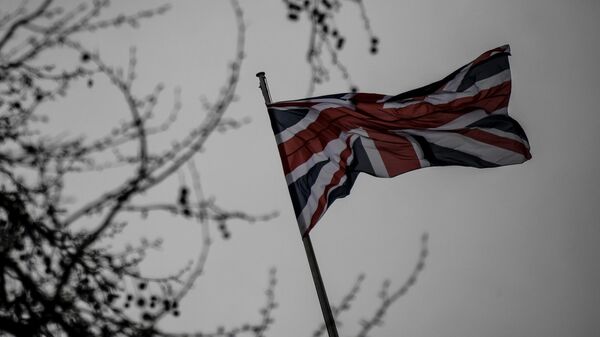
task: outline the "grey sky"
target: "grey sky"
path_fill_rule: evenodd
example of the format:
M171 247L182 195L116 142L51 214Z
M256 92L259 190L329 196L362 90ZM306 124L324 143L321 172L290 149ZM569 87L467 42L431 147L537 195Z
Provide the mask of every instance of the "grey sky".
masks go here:
M337 24L350 39L340 55L361 91L395 94L438 80L486 50L510 43L513 84L510 114L522 124L531 142L533 159L522 165L482 170L467 168L427 168L389 179L379 179L361 174L350 197L335 202L311 233L331 302L338 302L360 272L368 274L353 310L342 317L341 336L351 336L358 330L358 320L372 315L381 281L390 278L393 287L402 283L416 262L421 232L430 233L430 254L420 280L387 314L384 325L373 332L371 336L600 336L600 268L598 262L600 182L598 153L600 121L597 105L600 50L600 1L510 0L411 1L365 0L373 29L381 41L380 55L372 57L357 9L348 3ZM241 0L248 26L246 58L239 87L240 100L229 109L229 117L252 117L252 123L239 130L213 137L198 160L206 194L215 195L223 206L256 213L280 210L280 217L268 223L238 224L231 227L232 239L223 242L217 232L205 274L182 305L182 317L165 320L164 326L176 329L207 329L256 319L263 297L269 267L278 267L279 282L276 293L279 304L270 336L309 336L322 319L263 102L254 73L265 70L274 100L304 97L310 76L304 60L308 39L308 26L287 21L284 5L279 0L261 1ZM138 90L149 90L158 80L166 83L164 111L170 109L171 88L182 87L184 112L175 128L183 130L201 119L200 95L205 94L209 100L217 94L235 47L234 19L227 1L175 1L168 15L146 22L141 29L112 31L89 39L110 61L126 65L129 45L138 46L139 66ZM165 236L165 251L152 256L146 268L152 273L177 270L198 250L200 230L191 224L156 215L147 223L135 219L127 233L129 239L141 234ZM118 96L112 91L100 92L104 85L99 81L97 91L81 86L61 108L75 132L94 133L126 116ZM349 89L334 71L332 81L317 88L316 94L338 93ZM115 9L129 11L159 1L114 1ZM100 189L119 177L106 176L100 181L79 181L89 189ZM170 186L159 190L152 198L176 195L177 176ZM84 102L88 108L85 114L77 108Z

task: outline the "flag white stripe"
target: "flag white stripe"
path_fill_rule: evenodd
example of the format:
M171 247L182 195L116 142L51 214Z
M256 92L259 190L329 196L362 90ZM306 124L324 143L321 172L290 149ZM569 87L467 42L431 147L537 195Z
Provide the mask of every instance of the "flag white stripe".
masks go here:
M311 222L312 215L316 209L320 197L323 193L326 185L330 182L333 176L339 168L339 164L331 161L323 166L316 181L311 187L310 193L306 204L297 219L299 224L301 233L304 233L308 228Z
M472 97L474 93L492 88L503 83L511 80L510 69L507 69L488 78L486 78L474 83L473 85L463 92L456 92L444 91L427 96L423 101L429 103L436 105L446 104L460 98ZM395 108L397 109L423 102L418 100L417 101L401 102L388 102L383 105L383 109L391 109Z
M304 118L297 123L283 130L279 133L275 135L276 140L277 144L281 144L294 137L298 133L305 129L309 125L315 121L318 118L319 112L313 110L311 108Z
M443 90L444 91L451 91L455 92L457 90L464 78L464 77L471 68L473 64L472 63L467 66L461 71L451 80L447 83Z
M365 130L359 127L358 129L351 130L361 137L361 142L366 153L372 168L374 169L374 174L379 177L389 177L389 174L379 151L374 143Z
M406 107L412 105L420 103L422 103L422 101L418 100L411 100L409 101L403 101L387 102L383 104L383 108L386 109L398 109Z
M497 136L509 139L522 143L527 149L531 149L529 144L526 140L519 136L513 133L508 132L494 128L483 128L476 127L471 129L477 129Z
M499 109L491 112L490 114L493 115L508 115L508 106L506 106L504 107Z
M426 160L424 154L420 145L413 137L408 134L404 134L404 137L411 143L419 161L420 167L422 168L431 166L430 161Z
M477 92L485 90L501 84L508 81L511 81L511 73L510 69L507 69L490 77L481 80L476 82L470 87L465 92Z
M488 114L485 110L481 109L474 110L468 113L461 115L457 118L443 125L433 128L428 128L428 130L448 130L464 128L471 124L492 114L506 114L507 108L503 107Z
M510 73L510 68L501 72L490 77L486 78L474 83L474 84L463 92L445 92L435 93L426 97L424 101L435 105L446 104L460 98L471 97L475 94L481 91L486 90L499 85L503 83L511 80Z
M337 160L333 160L324 165L320 171L318 177L315 182L311 187L310 194L306 204L297 219L302 235L307 230L311 222L312 217L318 206L319 199L323 194L328 184L330 184L334 175L340 168L340 159L338 154ZM352 152L346 160L346 164L349 164L352 160L354 155ZM349 145L350 149L357 136L353 135L351 138ZM345 179L345 175L336 186L331 189L333 189L339 186ZM322 215L326 211L327 205L325 205L325 208L321 214Z
M298 122L275 135L278 144L284 143L295 136L298 133L307 128L311 124L316 121L321 111L330 108L335 108L346 107L353 110L355 108L353 104L346 100L334 99L319 99L310 101L319 101L321 103L312 106L306 116ZM289 109L298 108L307 108L305 107L288 107Z
M410 129L406 129L401 132L424 137L428 142L472 155L488 162L500 165L509 165L515 163L521 163L527 159L522 154L509 150L485 143L476 140L453 132L435 131L425 131Z
M381 99L377 100L377 103L382 103L393 97L394 96L388 95L384 95Z
M292 184L299 178L303 176L316 164L320 162L334 158L339 161L340 154L346 147L346 140L350 134L343 133L340 137L333 140L329 142L321 152L313 154L309 159L297 167L291 172L286 175L286 180L288 185Z

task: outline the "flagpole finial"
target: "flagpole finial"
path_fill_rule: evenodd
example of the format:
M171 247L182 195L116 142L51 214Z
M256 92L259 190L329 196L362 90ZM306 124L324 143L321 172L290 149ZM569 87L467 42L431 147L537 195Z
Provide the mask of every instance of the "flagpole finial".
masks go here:
M267 105L271 103L271 98L267 84L265 72L260 71L256 75L259 79L259 88L261 89L265 102L266 106Z

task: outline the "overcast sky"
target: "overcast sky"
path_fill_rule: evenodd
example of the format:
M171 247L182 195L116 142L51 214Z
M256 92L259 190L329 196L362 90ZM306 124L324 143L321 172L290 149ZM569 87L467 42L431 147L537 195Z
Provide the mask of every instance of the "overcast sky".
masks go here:
M340 31L349 38L340 56L362 92L395 94L436 81L489 49L510 43L513 91L508 113L521 123L530 139L533 159L522 165L481 170L451 167L422 169L387 180L361 175L349 197L337 200L311 233L331 303L337 303L350 288L358 274L365 272L367 277L352 310L341 317L340 336L352 336L358 331L360 319L370 317L378 303L377 293L384 279L391 279L393 288L402 284L411 271L419 253L420 235L429 233L430 255L416 285L387 312L384 325L374 330L371 336L600 336L600 270L599 171L600 119L598 110L600 42L600 3L596 0L559 1L551 0L455 0L365 0L372 27L381 42L379 55L371 56L358 9L347 0L338 20ZM265 70L274 100L302 98L308 88L309 72L304 60L308 41L307 23L291 23L286 18L286 8L280 0L241 0L247 23L247 51L238 92L241 98L228 110L228 117L252 117L252 123L236 131L215 135L197 160L207 194L216 196L223 207L258 213L280 210L280 217L267 223L231 223L232 239L223 241L217 232L205 274L182 304L182 317L164 320L164 327L179 330L208 329L257 320L270 266L278 267L276 322L268 336L310 336L322 318L263 101L254 73ZM111 62L126 65L129 45L138 46L139 78L137 89L143 92L160 80L166 84L164 114L168 114L172 87L181 86L185 111L173 134L173 138L201 119L200 96L215 97L226 75L235 46L235 24L228 0L177 1L167 15L148 22L139 30L121 29L87 40ZM199 250L199 229L192 224L159 216L132 222L128 235L165 236L164 252L152 256L146 267L151 274L176 270ZM97 90L77 87L64 111L74 132L91 133L128 116L115 91L103 92L101 81ZM335 71L331 83L317 87L316 94L347 92L348 88ZM114 8L127 12L159 1L114 1ZM85 182L88 189L100 189L110 183L101 179ZM171 187L160 190L175 199L177 182L174 178Z

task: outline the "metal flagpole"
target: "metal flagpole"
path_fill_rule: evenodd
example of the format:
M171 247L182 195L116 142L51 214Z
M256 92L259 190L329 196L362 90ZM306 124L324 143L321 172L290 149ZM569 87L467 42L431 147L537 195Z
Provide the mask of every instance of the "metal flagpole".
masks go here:
M311 240L309 234L307 234L302 238L311 272L325 322L329 337L338 337L338 333L333 315L327 296L316 258ZM262 92L266 105L271 104L271 96L267 84L266 77L264 72L260 72L255 75L259 78L259 86Z

